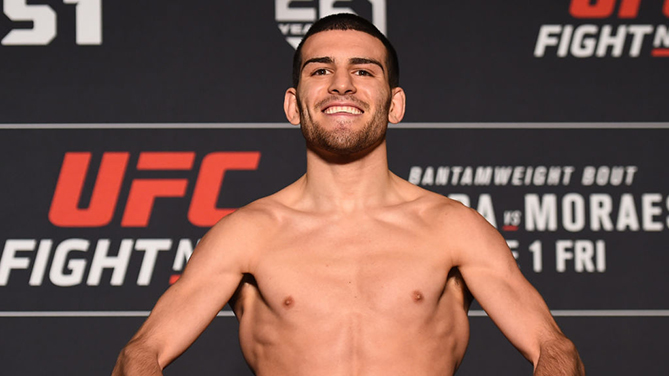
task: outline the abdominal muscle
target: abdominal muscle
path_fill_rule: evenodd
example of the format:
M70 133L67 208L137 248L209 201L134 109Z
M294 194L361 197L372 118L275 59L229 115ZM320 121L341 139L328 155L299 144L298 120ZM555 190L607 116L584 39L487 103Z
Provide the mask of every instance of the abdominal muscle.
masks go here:
M471 299L458 272L449 274L440 288L419 290L395 286L391 289L352 293L345 288L332 288L327 285L327 278L305 289L295 289L293 294L275 296L280 287L268 288L267 294L251 276L245 278L231 303L240 322L240 342L243 354L257 376L391 376L410 375L423 376L452 375L460 364L467 345L469 334L467 311ZM267 281L260 280L261 287Z

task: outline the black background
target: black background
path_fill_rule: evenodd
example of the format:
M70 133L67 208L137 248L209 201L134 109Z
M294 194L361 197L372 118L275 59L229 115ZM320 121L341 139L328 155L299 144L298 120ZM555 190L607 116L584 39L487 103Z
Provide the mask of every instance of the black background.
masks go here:
M290 84L292 49L278 29L273 2L238 2L130 0L103 1L103 43L99 46L78 46L75 42L75 7L56 0L29 1L52 6L58 17L57 36L48 46L0 46L0 177L0 239L49 239L112 239L112 250L124 238L200 238L206 230L189 224L186 215L199 164L206 154L218 151L261 151L258 170L228 172L221 192L220 207L237 207L277 190L301 176L305 165L303 141L297 129L287 129L282 109L283 93ZM400 55L401 83L409 98L405 122L416 127L389 130L390 169L406 179L412 166L574 166L576 170L570 186L473 187L425 186L439 193L491 194L500 227L504 210L522 210L525 194L608 193L614 199L614 215L620 194L633 193L638 207L643 193L661 193L663 210L656 220L666 222L669 179L666 173L668 58L650 58L651 36L637 58L623 57L557 58L553 47L541 59L532 54L542 24L668 25L660 0L643 0L638 19L572 19L568 0L506 3L490 1L447 2L433 1L400 2L387 0L387 33ZM502 234L520 243L518 264L554 310L667 310L667 227L659 232L593 232L587 229L578 233L525 231ZM185 199L158 199L148 228L121 228L122 203L110 224L100 228L59 228L48 222L48 211L65 152L91 151L93 170L105 151L129 151L131 156L120 197L127 197L132 178L184 177L190 181ZM4 375L86 375L110 373L117 354L145 318L53 318L0 317L0 358ZM590 375L665 375L669 369L664 361L667 314L656 317L557 317L558 324L577 345ZM110 270L103 273L101 286L56 287L46 277L42 287L28 286L29 270L12 270L7 286L0 286L0 311L147 311L168 285L174 254L160 253L150 286L140 287L135 282L141 259L133 255L124 286L109 286ZM237 343L236 319L219 316L191 349L164 371L166 375L249 375ZM532 369L486 317L471 317L471 343L458 375L530 374ZM556 273L550 245L559 239L604 239L607 247L606 273ZM193 171L154 172L134 170L140 151L196 151ZM639 170L632 186L582 187L579 172L586 166L637 166ZM544 243L544 272L534 274L527 246L536 239ZM0 13L0 38L14 28L31 28L30 22L12 22ZM52 124L85 124L93 128L121 122L131 129L69 129ZM371 7L367 1L340 3L368 16ZM145 127L155 123L183 123L176 129ZM201 129L234 124L238 129ZM643 122L656 122L660 129L647 129ZM85 188L92 189L94 169ZM91 251L78 257L92 260ZM254 129L258 124L278 129ZM439 125L455 129L427 129Z

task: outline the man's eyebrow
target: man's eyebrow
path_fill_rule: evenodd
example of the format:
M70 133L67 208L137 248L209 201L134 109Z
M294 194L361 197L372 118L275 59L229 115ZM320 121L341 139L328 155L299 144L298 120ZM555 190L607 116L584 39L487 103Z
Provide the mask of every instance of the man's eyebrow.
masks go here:
M349 58L349 64L355 65L366 64L373 64L379 66L381 70L385 72L385 70L381 62L374 59L359 57ZM307 64L314 63L333 64L335 60L331 57L316 57L307 60L302 64L302 71Z
M303 63L301 68L304 69L304 68L307 64L314 63L319 63L330 64L334 63L334 60L330 57L316 57L307 60Z
M374 64L380 67L382 71L386 72L383 66L379 61L373 59L367 58L355 57L350 59L349 58L349 63L353 65L364 64Z

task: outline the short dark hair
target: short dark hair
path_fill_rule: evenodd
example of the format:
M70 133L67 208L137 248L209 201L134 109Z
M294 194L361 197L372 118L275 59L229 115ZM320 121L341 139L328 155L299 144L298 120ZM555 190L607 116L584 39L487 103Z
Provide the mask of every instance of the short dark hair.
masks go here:
M313 35L320 32L334 30L353 30L366 33L380 40L386 48L386 61L388 80L390 87L394 88L399 86L399 66L397 54L394 48L388 39L369 21L359 16L349 13L341 13L328 16L319 20L312 25L300 43L295 52L293 60L293 87L297 88L300 80L302 60L301 51L306 40Z

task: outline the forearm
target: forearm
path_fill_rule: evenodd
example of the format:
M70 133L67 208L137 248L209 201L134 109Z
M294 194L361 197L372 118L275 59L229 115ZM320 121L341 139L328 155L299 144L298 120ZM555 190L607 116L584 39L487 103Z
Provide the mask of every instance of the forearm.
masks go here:
M564 337L563 338L545 342L541 347L540 354L534 370L534 376L585 376L584 366L575 347L571 341Z
M112 372L112 376L162 376L162 370L156 356L152 353L130 343L120 353L115 366Z

